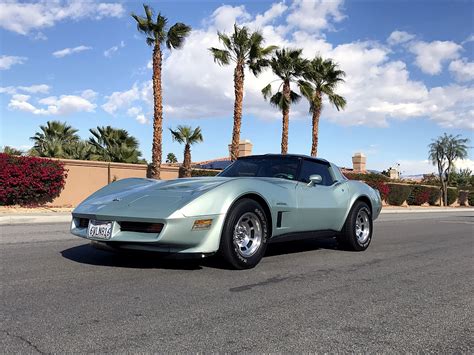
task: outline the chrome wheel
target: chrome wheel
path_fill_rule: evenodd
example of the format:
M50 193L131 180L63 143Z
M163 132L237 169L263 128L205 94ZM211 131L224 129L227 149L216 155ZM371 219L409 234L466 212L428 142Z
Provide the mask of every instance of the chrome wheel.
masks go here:
M262 236L263 236L261 223L260 220L256 214L252 212L247 212L240 217L237 223L234 228L233 241L238 250L239 254L247 258L253 255L259 248L262 242Z
M370 218L369 213L366 208L361 208L363 209L360 209L357 215L355 226L355 232L357 240L360 245L364 245L367 241L369 237L370 233Z

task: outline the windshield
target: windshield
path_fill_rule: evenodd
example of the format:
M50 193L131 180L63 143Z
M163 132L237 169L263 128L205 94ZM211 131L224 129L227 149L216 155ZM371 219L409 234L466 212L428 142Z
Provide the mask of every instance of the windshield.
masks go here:
M280 157L256 157L241 159L236 161L217 176L226 177L264 177L281 178L291 180L296 180L299 162L299 158L287 157L289 158L278 156Z

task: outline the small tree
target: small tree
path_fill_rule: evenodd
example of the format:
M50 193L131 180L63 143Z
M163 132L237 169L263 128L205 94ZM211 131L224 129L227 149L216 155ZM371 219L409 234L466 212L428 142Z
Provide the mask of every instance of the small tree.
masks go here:
M199 126L194 129L192 127L179 125L176 130L169 129L172 135L172 140L185 145L184 152L184 159L182 168L179 172L179 177L191 177L191 145L203 141L203 137Z
M167 154L166 163L177 163L177 158L175 154L173 153L169 153Z
M450 182L452 170L454 166L454 160L459 159L465 159L467 156L467 152L469 139L463 138L459 135L454 136L445 134L439 137L430 144L429 145L429 158L433 164L437 166L439 178L441 183L442 199L444 206L448 206L448 187Z
M97 127L97 129L89 129L92 135L89 139L89 144L93 146L93 151L90 159L103 161L127 163L140 163L141 152L138 150L139 145L137 139L129 134L126 130L113 128L110 125L105 127Z

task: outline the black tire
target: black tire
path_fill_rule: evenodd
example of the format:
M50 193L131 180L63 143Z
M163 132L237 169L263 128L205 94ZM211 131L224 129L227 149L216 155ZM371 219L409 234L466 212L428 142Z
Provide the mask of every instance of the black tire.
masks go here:
M267 217L263 209L259 203L252 199L244 198L235 203L229 211L225 221L221 237L219 250L224 259L235 269L249 269L255 267L260 261L265 253L269 229ZM245 229L245 233L237 235L242 238L243 245L248 239L249 250L245 246L240 248L237 243L237 238L234 242L234 233L237 233L238 223L241 227L243 222L247 226L254 226L253 232L247 233L249 229ZM245 239L242 235L247 235L254 236L254 239L250 238Z
M373 229L373 225L371 209L365 202L358 201L355 202L348 215L344 225L337 237L337 241L342 248L346 250L357 251L363 251L367 249L372 239ZM366 230L366 225L369 226L368 236L361 237L357 238L356 227L358 216L359 218L359 226L363 226L357 230L362 231ZM361 223L363 219L365 223ZM367 216L367 219L363 218Z

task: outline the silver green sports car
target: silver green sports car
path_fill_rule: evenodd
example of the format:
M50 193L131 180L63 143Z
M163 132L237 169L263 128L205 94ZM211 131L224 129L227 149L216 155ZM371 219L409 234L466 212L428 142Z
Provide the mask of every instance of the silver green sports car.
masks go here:
M254 267L263 257L268 243L283 240L298 239L302 236L330 235L336 237L340 245L347 249L361 252L369 246L373 233L373 220L378 217L382 206L379 192L362 182L347 180L335 165L325 160L301 155L270 155L242 156L215 177L187 178L166 181L141 178L132 178L116 181L95 192L74 209L72 216L71 231L74 235L91 240L94 245L112 250L129 249L163 252L169 254L204 257L219 252L233 268L242 269Z

